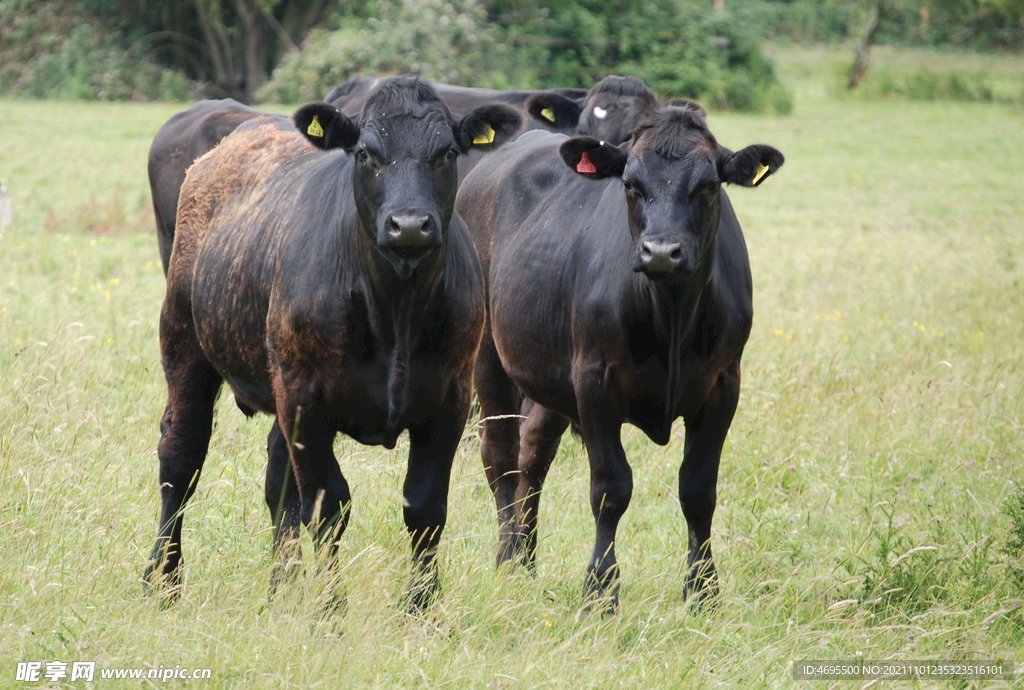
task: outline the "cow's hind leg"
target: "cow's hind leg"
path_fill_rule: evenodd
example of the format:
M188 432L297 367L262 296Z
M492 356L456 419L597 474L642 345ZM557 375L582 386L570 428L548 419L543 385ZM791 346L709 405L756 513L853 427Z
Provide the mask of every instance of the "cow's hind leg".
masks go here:
M403 488L404 507L403 514L411 540L413 560L413 573L407 593L407 601L412 610L422 610L434 599L439 588L435 559L442 532L446 524L448 495L452 463L464 430L470 406L470 383L467 376L460 380L454 380L440 410L431 422L410 427L410 451L407 473Z
M265 498L271 517L274 528L273 545L275 563L271 581L271 592L275 591L281 582L299 562L299 551L298 546L301 506L297 483L292 472L287 440L275 419L267 440L268 460L265 490Z
M710 542L712 520L717 500L717 479L722 448L737 406L740 389L740 365L737 359L719 378L701 409L691 418L685 420L684 458L679 471L679 488L680 502L688 527L688 566L685 584L685 596L695 595L701 601L717 592L717 577Z
M167 328L162 324L162 345L165 373L168 385L168 402L161 423L161 437L158 449L161 504L160 528L144 577L147 590L157 586L170 598L176 597L181 559L182 510L194 492L206 456L211 435L215 402L222 380L203 355L190 328L178 330Z
M569 423L568 419L538 404L528 405L529 410L520 430L519 478L516 499L519 510L519 521L524 538L523 563L532 568L536 562L538 515L541 490L551 464L559 446L560 440Z
M499 565L514 558L522 547L520 530L517 525L515 503L518 480L518 463L520 436L518 388L504 371L488 326L484 335L474 369L474 382L481 406L481 455L486 475L496 504L499 527L499 546L496 560Z

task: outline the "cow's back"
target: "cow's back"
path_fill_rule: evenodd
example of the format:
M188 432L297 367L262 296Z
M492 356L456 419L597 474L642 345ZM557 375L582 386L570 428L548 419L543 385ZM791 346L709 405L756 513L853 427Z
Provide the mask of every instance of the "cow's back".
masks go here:
M461 185L456 206L469 227L487 280L490 313L496 345L512 376L534 400L575 417L575 397L568 374L579 338L578 326L605 328L585 312L619 316L631 288L625 281L615 280L627 269L631 249L620 180L597 182L581 178L566 167L557 150L565 135L529 132L497 155L486 158ZM609 326L603 339L608 349L623 352L629 347L622 333ZM517 362L530 362L530 368L517 368Z
M297 170L320 153L307 144L286 119L264 116L239 128L191 166L182 187L178 213L178 228L168 276L168 295L187 302L192 310L198 339L214 365L222 372L236 372L228 381L252 407L272 411L269 386L266 380L266 315L277 264L278 248L287 232L303 177Z

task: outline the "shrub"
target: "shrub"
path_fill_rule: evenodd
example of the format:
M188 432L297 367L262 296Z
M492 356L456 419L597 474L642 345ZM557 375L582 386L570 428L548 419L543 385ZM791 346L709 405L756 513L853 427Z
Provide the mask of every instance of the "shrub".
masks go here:
M116 35L99 22L78 16L73 6L60 3L33 3L28 0L0 0L0 93L26 97L93 100L186 100L191 96L189 82L178 73L157 66L134 55L132 49L123 47Z
M554 14L550 66L540 74L546 85L587 87L609 73L629 74L641 78L660 96L693 98L715 108L748 111L774 110L785 113L791 109L789 94L776 79L772 63L762 52L756 34L728 13L714 13L703 3L696 5L670 0L647 0L621 9L602 3L589 10L584 6L572 5Z
M361 29L351 27L310 37L303 49L286 56L258 97L286 102L322 97L335 84L354 74L384 75L411 72L437 81L493 88L522 88L587 87L611 73L641 77L659 96L696 98L713 107L736 110L789 112L791 105L789 94L776 79L771 61L763 54L754 34L727 18L674 0L649 0L627 6L616 3L567 3L553 8L529 7L520 12L490 17L477 0L401 0L395 4L381 2L378 17L368 20Z
M427 79L463 85L502 88L511 81L497 71L499 67L507 73L513 71L504 59L508 55L505 47L496 40L493 29L487 25L486 13L475 0L403 0L397 3L381 2L378 7L378 16L369 18L359 28L351 23L336 31L312 33L301 50L289 53L275 70L270 80L258 93L258 100L288 102L322 98L333 85L355 74L384 75L406 73L416 73Z

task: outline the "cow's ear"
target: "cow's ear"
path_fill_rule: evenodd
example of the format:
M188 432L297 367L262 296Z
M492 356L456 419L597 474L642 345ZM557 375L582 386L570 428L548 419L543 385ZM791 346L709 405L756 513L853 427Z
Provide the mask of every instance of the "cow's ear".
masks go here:
M725 182L750 187L757 187L768 177L776 172L784 164L784 157L782 153L773 147L761 144L749 146L734 153L722 148L720 152L717 166L720 179Z
M299 108L293 117L293 121L300 132L315 146L322 149L342 148L349 152L359 140L360 132L359 127L332 105L325 103L309 103Z
M610 177L621 177L624 171L628 156L625 150L617 146L586 136L575 136L564 142L560 147L559 152L566 164L573 170L582 176L594 179L602 179Z
M670 99L670 101L666 104L671 107L677 107L687 109L696 112L703 118L707 118L707 112L705 108L695 101L683 98Z
M499 104L486 104L475 108L461 119L455 129L457 133L456 140L462 152L467 152L472 148L488 151L496 149L511 139L521 127L522 117L514 108Z
M582 110L582 99L577 101L555 91L541 91L527 98L525 105L530 117L548 127L561 131L571 132L577 128Z

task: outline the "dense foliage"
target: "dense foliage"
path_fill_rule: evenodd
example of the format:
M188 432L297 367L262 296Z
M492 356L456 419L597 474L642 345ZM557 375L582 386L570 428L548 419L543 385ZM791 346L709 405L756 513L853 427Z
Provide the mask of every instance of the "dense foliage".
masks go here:
M695 97L714 108L787 112L790 100L760 48L761 40L837 43L857 37L867 15L877 9L879 22L870 42L910 46L944 46L988 50L1024 50L1024 0L646 0L78 0L0 0L0 95L115 100L180 99L202 96L291 101L322 96L331 85L355 73L383 74L412 71L437 80L498 88L585 87L609 73L638 75L661 95ZM983 89L965 88L941 74L925 85L930 95L987 100ZM882 92L914 94L922 87L917 82L882 88Z
M267 100L290 101L321 97L333 84L355 74L389 74L413 71L439 81L494 88L588 87L611 72L639 76L660 95L696 98L714 107L742 110L789 112L789 96L776 79L772 64L761 52L756 33L723 13L673 0L646 0L640 3L569 2L490 9L475 0L401 0L377 4L376 13L362 28L349 27L311 37L303 50L288 54L259 96Z
M0 93L10 93L29 97L98 100L180 100L190 96L189 84L184 74L149 60L136 43L129 42L130 36L119 32L95 15L77 11L72 3L36 2L32 0L0 0Z
M97 99L127 99L182 98L190 95L229 96L248 102L285 51L296 48L313 27L332 20L340 11L335 0L73 0L0 0L0 91L28 96Z
M1024 50L1024 0L884 0L880 3L881 15L875 42L885 45L947 47L977 50ZM771 40L786 40L798 43L837 43L848 39L859 30L871 0L792 0L788 2L770 2L763 0L725 0L726 6L737 23L755 28L762 37Z

